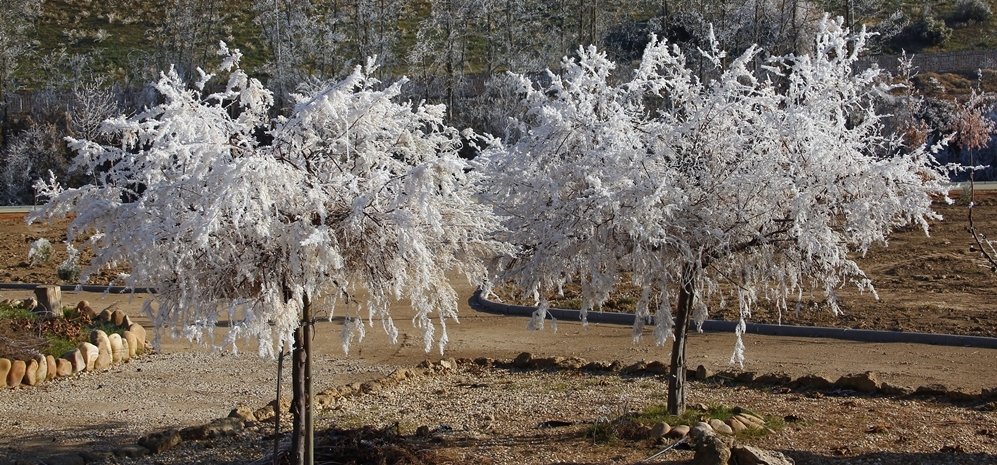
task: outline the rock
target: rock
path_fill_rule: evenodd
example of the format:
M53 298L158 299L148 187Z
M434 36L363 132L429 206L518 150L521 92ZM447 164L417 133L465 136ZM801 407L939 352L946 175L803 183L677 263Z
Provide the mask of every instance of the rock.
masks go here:
M695 379L700 380L705 380L711 376L710 371L703 365L699 365L696 369L696 374Z
M765 385L780 386L787 385L793 380L788 374L782 373L766 373L754 378L754 383Z
M78 349L82 354L85 365L85 371L93 371L99 355L100 353L98 347L90 343L84 342L78 345Z
M648 374L659 375L665 375L669 374L669 366L663 362L655 360L650 362L645 366L643 371Z
M651 429L649 434L652 439L655 439L663 437L667 435L671 429L670 425L664 422L657 422Z
M431 431L429 427L425 425L424 425L417 427L415 434L416 436L421 437L428 437L431 433Z
M115 310L115 304L106 308L99 312L97 316L97 320L108 322L112 320L111 319L112 311Z
M105 332L101 330L95 330L91 332L90 337L91 344L95 345L98 349L98 355L96 360L94 363L94 367L99 370L105 369L109 367L113 361L112 354L112 347L109 338Z
M18 301L16 306L23 309L32 310L38 306L38 301L33 297L29 297Z
M613 371L611 363L600 361L594 361L586 364L581 368L583 371L592 372L604 372Z
M721 434L730 435L734 434L732 428L722 421L718 419L714 418L709 420L709 424L715 432Z
M734 419L735 418L747 427L753 429L761 429L765 427L764 421L759 420L757 417L750 416L750 417L742 413L742 414L735 415Z
M314 405L320 408L325 408L331 405L335 402L336 397L328 394L320 394L315 395L314 400Z
M168 430L149 434L140 438L138 444L147 449L153 454L158 454L173 448L181 443L182 439L179 433L175 428Z
M122 361L129 361L131 357L131 348L127 340L123 339L121 340L122 347Z
M494 359L487 357L479 357L474 359L474 364L484 367L490 367L494 365L495 361Z
M86 300L83 300L78 303L76 307L76 311L82 316L89 317L92 321L97 315L96 311L92 308Z
M243 430L243 423L239 418L228 417L214 420L204 425L185 428L179 431L181 438L185 440L201 440L234 435Z
M52 456L45 459L43 463L47 465L85 465L87 462L85 458L78 454L71 454L64 454Z
M34 361L36 362L36 384L41 384L45 382L48 378L48 364L45 356L39 354L35 357Z
M749 383L754 381L756 375L754 372L746 371L747 372L742 372L735 375L734 380L741 383Z
M714 435L714 431L708 423L704 422L698 422L690 428L689 435L694 441L698 443L702 440L707 436Z
M124 446L115 450L114 453L115 456L123 458L138 458L143 457L149 455L150 451L146 448L142 446L138 445L130 445L128 446Z
M253 422L257 421L254 411L250 407L243 405L239 405L230 412L229 417L237 418L244 422Z
M115 333L108 336L109 343L111 351L112 363L119 363L128 359L128 355L126 351L124 351L122 339L120 335Z
M638 375L642 374L647 366L647 363L643 361L639 361L625 367L621 370L621 374L626 375Z
M46 380L50 380L54 379L57 375L57 363L55 358L50 355L46 355L46 359L47 373Z
M808 374L800 377L790 383L790 386L795 389L806 390L828 390L835 384L829 379L823 376Z
M740 446L732 449L732 457L738 465L795 465L794 461L779 452L768 451L750 446Z
M880 389L881 383L878 376L875 372L868 371L861 374L851 374L842 376L836 381L835 385L840 388L854 390L859 392L872 393Z
M84 351L79 348L68 352L61 357L69 362L70 362L73 374L77 373L86 369L86 358L83 354Z
M0 388L8 386L7 381L7 377L11 369L12 364L10 360L5 358L0 358Z
M73 366L72 362L64 358L60 358L56 360L56 366L55 375L58 377L66 377L71 375L74 373ZM79 351L73 351L74 353L79 354Z
M740 433L748 429L747 425L735 418L730 418L727 423L735 435Z
M883 381L880 386L880 392L886 395L895 396L903 396L908 395L914 392L911 388L901 385L895 385L891 383Z
M457 369L456 361L452 359L446 359L438 361L438 366L445 371L451 371Z
M914 393L915 395L932 396L944 396L948 393L948 388L942 384L933 384L919 386Z
M33 359L26 362L26 365L24 375L22 379L22 383L29 386L34 386L38 383L37 374L39 365L37 361Z
M732 454L730 440L729 438L722 438L713 434L709 434L696 441L694 459L688 464L693 465L727 465L730 461Z
M138 341L138 345L136 349L136 353L140 354L144 352L147 340L147 333L144 327L137 323L133 323L128 329L130 331L135 335Z
M115 309L111 314L110 318L110 322L117 326L121 326L124 322L126 315L120 310Z
M531 362L533 358L532 354L528 352L523 352L514 359L512 363L515 368L523 369L527 369L531 367Z
M671 427L670 432L666 433L666 437L677 439L683 438L689 433L691 428L687 425L678 425Z
M125 330L124 333L124 340L127 345L129 358L133 358L137 356L139 347L138 337L131 330Z
M131 318L127 315L125 315L121 324L117 326L128 329L134 323Z

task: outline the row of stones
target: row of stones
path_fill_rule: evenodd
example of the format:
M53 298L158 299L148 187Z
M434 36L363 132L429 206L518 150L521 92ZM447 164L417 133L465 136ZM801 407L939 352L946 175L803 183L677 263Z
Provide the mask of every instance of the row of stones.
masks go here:
M90 335L90 342L82 342L73 350L67 352L58 359L51 355L37 355L29 360L11 360L0 357L0 387L34 386L59 377L68 377L83 371L105 370L115 363L126 362L145 350L147 333L144 327L131 321L129 317L119 310L106 309L97 315L84 300L76 307L82 313L87 314L97 320L109 322L120 328L125 328L123 335L115 334L107 335L103 330L93 330Z
M932 384L912 388L893 384L880 380L878 374L870 371L840 376L836 381L819 375L806 375L795 377L782 373L758 373L747 371L736 372L728 371L713 373L702 364L696 368L687 370L687 378L708 382L725 383L732 382L762 386L777 386L792 390L817 392L843 390L891 396L919 396L944 397L955 402L984 401L997 400L997 387L982 390L980 394L968 393L939 384ZM474 359L475 364L523 370L562 370L601 373L613 372L631 376L665 376L670 374L669 365L660 361L642 362L625 365L621 362L588 361L578 357L535 357L526 351L511 361L497 361L487 358Z
M264 428L276 420L278 414L288 414L291 410L291 402L286 399L272 401L264 406L257 408L246 406L238 406L230 412L228 417L215 419L205 424L178 429L173 428L153 433L140 438L137 444L125 446L113 452L113 455L124 457L138 457L153 454L158 454L173 448L187 441L197 441L235 435L247 428ZM329 409L338 402L353 396L374 392L397 385L407 380L430 374L441 367L421 365L421 369L398 369L385 377L361 383L359 382L330 388L314 395L314 407L318 409ZM446 369L456 369L456 363L445 363Z

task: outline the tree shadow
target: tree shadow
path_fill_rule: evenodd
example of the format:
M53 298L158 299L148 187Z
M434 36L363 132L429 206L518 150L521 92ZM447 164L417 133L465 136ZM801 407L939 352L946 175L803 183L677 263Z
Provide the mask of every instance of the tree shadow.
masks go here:
M112 421L85 426L52 428L54 429L26 434L12 435L5 434L0 441L0 463L6 464L24 463L22 464L49 463L54 458L63 458L74 455L82 458L87 463L99 463L113 456L115 450L125 445L136 444L136 438L125 433L116 433L120 431L127 431L128 423ZM30 415L30 408L24 412Z
M984 465L997 464L997 455L975 452L963 452L959 451L945 452L894 452L888 451L846 456L825 455L806 451L787 450L782 452L792 458L797 465L839 465L884 463L889 464L922 465L960 465L975 464Z

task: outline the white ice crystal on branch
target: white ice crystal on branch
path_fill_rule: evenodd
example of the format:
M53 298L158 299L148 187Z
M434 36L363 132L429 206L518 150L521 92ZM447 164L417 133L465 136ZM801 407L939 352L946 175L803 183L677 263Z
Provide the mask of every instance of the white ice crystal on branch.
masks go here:
M489 211L475 200L478 175L457 154L463 143L482 143L483 139L442 124L442 107L396 101L403 81L385 87L369 76L373 69L359 67L344 81L325 84L299 97L292 113L271 124L266 117L273 101L270 92L238 67L239 52L223 46L223 65L190 88L172 71L163 74L156 84L162 103L135 116L110 118L103 127L119 142L114 146L76 140L69 141L93 184L64 191L53 181L38 184L40 193L51 198L39 217L75 214L69 235L94 234L89 274L108 264L127 263L132 269L127 285L156 288L155 326L176 328L190 338L200 338L221 319L235 321L229 339L239 336L259 340L261 355L270 355L287 342L301 322L302 305L323 295L330 306L345 296L365 294L363 311L371 325L377 320L393 339L397 334L388 305L402 299L411 302L416 325L423 329L425 350L446 344L446 322L457 317L457 296L447 277L456 270L478 280L485 275L480 260L497 254L500 245L489 237L497 225Z
M912 223L927 230L927 220L939 217L930 209L931 195L944 195L945 174L925 149L901 150L899 137L884 133L883 117L874 104L882 92L877 69L857 72L854 66L867 34L849 35L839 20L823 20L812 55L769 58L765 70L753 71L759 50L754 46L739 56L726 58L716 46L704 53L718 68L710 80L699 80L678 48L656 38L648 45L632 79L622 82L613 75L615 65L594 48L580 49L577 58L566 58L549 86L530 89L526 98L531 108L524 122L529 131L515 144L489 158L489 193L521 253L509 266L509 275L527 292L541 297L571 280L580 284L584 312L603 302L623 275L644 291L637 307L639 327L643 317L655 312L657 343L674 336L669 406L684 409L684 394L678 386L684 378L685 333L691 319L702 320L711 297L737 299L743 323L758 300L769 299L781 310L806 287L823 291L834 310L834 290L850 282L871 291L871 284L854 260L876 243L885 243L892 229ZM733 361L744 360L740 340ZM536 319L543 319L543 301Z

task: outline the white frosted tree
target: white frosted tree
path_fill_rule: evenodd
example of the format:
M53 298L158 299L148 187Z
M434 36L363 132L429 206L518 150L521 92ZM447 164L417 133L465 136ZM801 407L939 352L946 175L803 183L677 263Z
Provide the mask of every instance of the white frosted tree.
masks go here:
M673 337L668 394L668 410L675 415L685 409L685 353L688 327L707 318L709 304L732 300L741 309L732 364L744 361L742 334L753 307L765 301L783 311L808 288L822 290L834 312L836 289L850 282L872 292L871 284L854 259L876 243L885 243L892 229L912 223L928 230L928 219L939 218L930 208L932 194L943 194L944 173L924 147L903 151L900 138L886 133L875 103L885 89L876 70L856 71L854 65L867 37L864 31L850 36L840 22L824 18L811 55L769 58L763 75L750 69L758 51L754 46L738 57L726 57L716 44L702 54L715 67L710 80L699 80L678 48L655 38L646 48L640 65L623 81L613 76L615 65L594 48L580 49L578 59L564 59L561 75L551 75L552 84L539 88L521 77L522 90L531 109L523 121L523 136L506 150L488 157L489 192L520 254L507 267L508 277L539 302L530 327L542 329L549 305L545 296L571 281L581 285L583 314L603 302L623 276L642 290L636 309L634 336L639 338L646 320L653 311L657 344Z
M132 269L124 284L155 288L154 304L146 307L157 328L166 327L197 341L210 336L219 320L231 320L226 345L244 337L258 342L260 355L271 355L294 343L293 451L298 461L311 452L308 436L310 383L309 343L318 310L332 314L336 304L362 292L368 296L363 304L351 305L343 335L344 347L364 334L362 317L381 325L393 341L398 333L388 308L396 299L411 302L414 324L422 330L425 350L447 344L446 323L457 318L457 296L447 276L456 271L479 280L485 271L479 259L495 256L500 246L489 237L496 224L488 209L474 200L477 175L457 153L463 140L482 140L443 124L444 107L397 101L403 80L386 86L371 77L371 67L357 67L346 80L321 85L298 97L292 113L271 123L267 116L273 94L238 68L239 52L222 48L225 57L216 77L206 74L191 88L170 70L155 84L163 103L138 114L108 119L103 128L119 142L111 146L83 140L69 140L78 157L75 163L92 177L92 185L63 190L53 179L36 187L51 200L34 219L75 215L68 230L70 238L88 235L93 258L83 277L108 264L127 263Z

